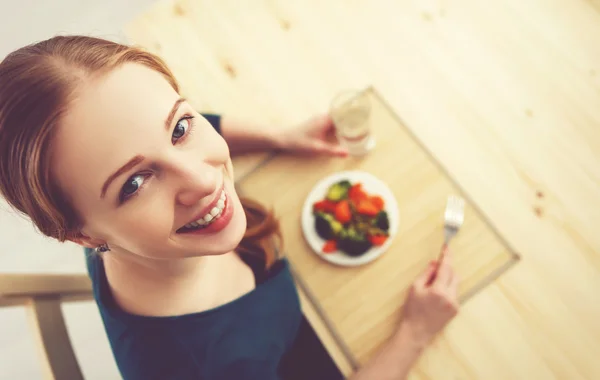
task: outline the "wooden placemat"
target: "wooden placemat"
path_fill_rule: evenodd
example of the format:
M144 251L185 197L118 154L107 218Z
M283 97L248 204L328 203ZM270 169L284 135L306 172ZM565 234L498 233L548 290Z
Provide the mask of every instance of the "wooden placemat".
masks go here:
M240 184L245 194L272 206L281 220L287 255L306 289L324 314L352 361L363 364L389 336L397 324L405 293L414 279L438 253L443 239L443 214L448 194L459 194L467 200L465 222L460 232L451 244L456 269L461 279L460 296L463 301L474 295L518 260L518 256L497 232L494 227L416 139L401 120L374 89L368 89L372 103L371 119L378 145L370 154L362 158L339 159L322 157L306 159L288 155L276 156L246 177ZM377 260L367 265L355 268L339 267L326 262L313 253L304 239L300 225L300 216L303 203L310 190L321 178L340 170L363 170L371 173L387 183L396 197L400 210L400 222L399 231L389 250Z

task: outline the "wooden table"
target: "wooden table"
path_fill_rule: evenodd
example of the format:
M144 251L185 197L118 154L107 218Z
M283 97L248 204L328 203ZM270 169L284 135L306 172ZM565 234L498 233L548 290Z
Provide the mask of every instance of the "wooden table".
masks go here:
M327 2L275 0L248 3L237 1L161 1L130 24L127 32L132 40L163 56L179 78L186 96L200 108L286 125L325 109L338 90L373 85L410 130L449 175L522 257L520 262L465 303L459 316L423 357L411 375L416 379L600 379L600 322L600 235L597 231L600 220L600 18L598 2L562 0L443 1L333 0ZM304 302L328 347L337 345L326 324L308 302ZM339 355L336 359L348 374L351 365ZM385 335L387 326L377 331Z

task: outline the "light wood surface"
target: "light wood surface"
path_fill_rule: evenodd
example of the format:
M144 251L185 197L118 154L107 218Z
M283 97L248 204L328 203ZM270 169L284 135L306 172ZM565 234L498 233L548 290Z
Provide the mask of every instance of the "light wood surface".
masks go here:
M181 80L185 94L201 109L229 113L286 125L326 109L333 95L343 88L357 88L373 84L405 123L522 256L520 263L466 302L459 316L422 358L410 376L415 379L600 379L600 300L600 234L596 233L600 222L600 16L596 2L563 0L502 0L497 2L425 0L401 1L374 0L282 1L162 1L135 20L127 30L132 40L163 56Z
M371 103L370 123L377 143L376 148L365 157L340 160L322 157L300 160L297 156L285 155L277 156L249 175L240 185L246 196L263 199L266 204L276 210L281 223L288 258L323 310L344 345L349 348L349 361L363 365L385 342L396 327L401 313L401 304L410 285L431 260L436 259L443 242L443 217L447 196L451 194L464 196L449 178L374 90L370 89L365 92ZM346 170L361 170L373 174L388 185L398 203L400 218L400 227L389 250L372 264L351 268L329 265L313 253L303 237L299 218L306 197L319 180L333 173ZM463 299L473 295L515 262L516 256L482 216L467 199L464 225L451 244L456 271L460 278L459 297Z

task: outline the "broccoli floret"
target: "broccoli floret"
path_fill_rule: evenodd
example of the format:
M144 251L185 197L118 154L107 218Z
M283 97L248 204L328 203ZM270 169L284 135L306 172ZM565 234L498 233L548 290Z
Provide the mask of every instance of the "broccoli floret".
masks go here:
M372 245L364 233L356 231L352 226L342 232L340 235L341 237L338 243L338 248L343 252L351 256L359 256L367 252L372 246Z
M318 235L324 240L328 240L332 239L339 234L343 228L342 224L336 220L331 215L324 213L318 212L315 216L315 228Z
M348 197L348 191L352 185L348 180L344 180L334 184L330 186L327 192L326 198L332 201L337 202Z
M375 220L375 226L384 231L388 231L390 227L389 222L388 214L384 211L381 211L376 215Z

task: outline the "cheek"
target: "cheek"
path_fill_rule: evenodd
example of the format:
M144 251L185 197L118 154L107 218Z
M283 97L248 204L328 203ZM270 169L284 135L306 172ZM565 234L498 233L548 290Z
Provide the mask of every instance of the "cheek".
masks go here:
M163 242L169 238L173 224L173 216L172 203L170 205L159 197L156 197L153 193L152 197L145 197L143 205L139 202L124 213L125 215L117 220L112 225L119 239L123 244L123 248L133 252L139 251L140 247L144 251L158 242ZM153 201L147 201L153 198Z
M235 178L233 165L231 159L229 159L226 164L225 167L226 171L228 174L232 182L235 182Z

